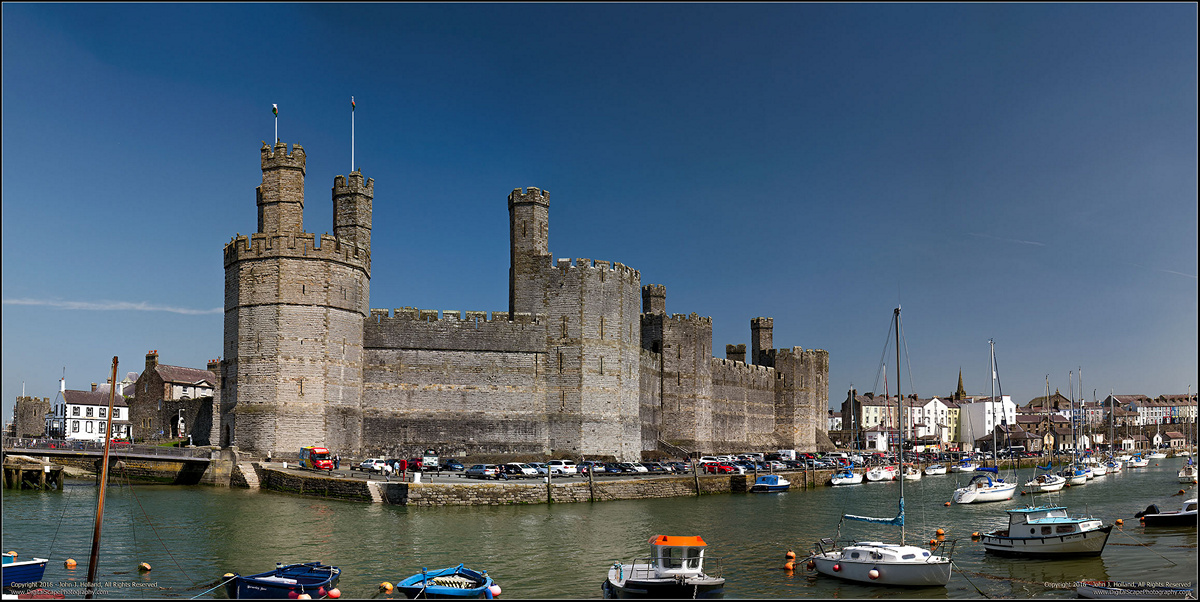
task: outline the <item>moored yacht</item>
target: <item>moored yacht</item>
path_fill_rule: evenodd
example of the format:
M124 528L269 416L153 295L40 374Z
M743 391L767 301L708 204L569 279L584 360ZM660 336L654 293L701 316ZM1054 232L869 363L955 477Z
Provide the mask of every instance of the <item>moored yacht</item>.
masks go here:
M926 476L940 475L944 475L948 472L945 466L941 464L933 464L925 468L924 472Z
M1047 493L1061 490L1066 485L1067 481L1064 477L1048 473L1039 475L1032 480L1025 483L1025 486L1030 488L1033 493Z
M831 484L835 486L861 484L863 481L863 474L854 472L851 468L845 468L834 473L831 477Z

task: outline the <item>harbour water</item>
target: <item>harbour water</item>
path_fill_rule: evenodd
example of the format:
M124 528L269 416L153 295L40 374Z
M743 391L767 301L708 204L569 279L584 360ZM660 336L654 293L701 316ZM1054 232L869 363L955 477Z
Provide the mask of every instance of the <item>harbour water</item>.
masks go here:
M927 543L941 527L955 541L953 576L947 588L896 590L845 583L798 568L790 573L781 569L789 548L802 559L818 539L835 535L842 512L885 517L895 515L898 483L878 483L771 494L733 494L649 500L516 506L415 508L331 501L237 489L144 485L111 487L108 493L98 576L98 597L134 598L157 597L191 598L220 582L223 574L267 571L277 562L322 561L342 568L341 589L347 597L386 599L377 586L383 581L396 582L422 569L457 565L487 570L503 588L503 598L600 598L600 583L609 565L647 555L652 534L703 535L727 579L726 598L926 598L1036 597L1073 598L1075 583L1082 580L1177 583L1194 581L1197 569L1197 530L1193 528L1144 529L1133 515L1152 503L1171 510L1196 493L1196 486L1177 483L1176 474L1184 460L1172 458L1094 480L1051 496L1018 496L1007 502L944 507L963 475L928 476L905 485L908 543ZM17 550L21 558L50 557L44 581L58 586L86 580L96 495L94 480L68 480L64 492L3 491L3 550ZM1008 559L987 555L970 534L1006 524L1005 509L1025 505L1032 499L1066 505L1073 514L1089 513L1109 523L1121 517L1126 524L1113 532L1102 557L1067 560ZM846 522L840 536L898 541L899 528ZM76 569L63 568L68 556L79 561ZM148 574L136 570L141 561L154 567ZM200 597L224 597L219 588ZM1023 483L1030 475L1027 469L1016 477Z

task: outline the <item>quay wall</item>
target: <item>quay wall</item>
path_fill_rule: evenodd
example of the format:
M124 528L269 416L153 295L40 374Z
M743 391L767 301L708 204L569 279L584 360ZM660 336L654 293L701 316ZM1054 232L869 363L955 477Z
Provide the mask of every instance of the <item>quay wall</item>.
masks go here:
M364 479L329 477L313 473L304 473L289 469L275 469L255 463L254 468L262 490L293 494L319 498L361 502L373 502L368 486L368 481ZM246 483L243 476L241 483Z

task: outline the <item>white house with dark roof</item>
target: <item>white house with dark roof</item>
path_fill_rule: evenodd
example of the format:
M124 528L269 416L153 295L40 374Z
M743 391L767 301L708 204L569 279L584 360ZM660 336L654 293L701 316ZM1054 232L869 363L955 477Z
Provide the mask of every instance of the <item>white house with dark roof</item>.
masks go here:
M113 399L113 404L111 417L108 412L110 397L110 384L98 385L93 382L91 391L67 390L63 379L60 383L60 393L51 406L51 411L47 419L47 432L51 437L74 440L102 442L110 421L113 439L127 439L130 434L129 407L125 397L123 388L118 384L118 391Z

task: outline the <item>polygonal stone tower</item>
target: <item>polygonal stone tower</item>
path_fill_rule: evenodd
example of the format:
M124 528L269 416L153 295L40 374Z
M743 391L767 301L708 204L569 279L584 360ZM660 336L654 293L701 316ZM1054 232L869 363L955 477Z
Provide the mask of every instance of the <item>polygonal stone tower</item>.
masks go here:
M279 142L272 148L264 143L261 152L263 179L257 190L258 233L235 237L225 248L225 332L221 398L221 445L235 444L248 451L297 453L303 445L324 445L336 451L356 450L361 439L361 404L364 320L369 314L370 240L373 180L364 181L360 172L336 177L333 192L335 236L303 233L305 153L297 143L289 154L285 143Z

